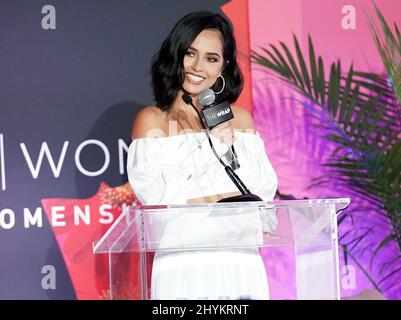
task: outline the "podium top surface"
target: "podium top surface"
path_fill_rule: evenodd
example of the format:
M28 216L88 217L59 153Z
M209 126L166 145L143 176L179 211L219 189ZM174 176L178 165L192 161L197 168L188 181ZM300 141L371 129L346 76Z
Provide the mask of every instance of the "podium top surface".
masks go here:
M261 201L241 202L212 203L206 204L190 204L168 205L140 205L132 206L139 210L146 210L169 209L192 208L208 208L213 207L228 208L232 208L252 206L261 206L281 208L288 207L301 207L310 206L329 205L333 204L338 205L340 210L348 206L350 202L350 198L327 198L323 199L314 199L292 200Z
M134 251L151 251L184 248L199 248L241 246L269 246L301 244L309 244L317 241L330 243L329 238L335 237L333 225L337 223L337 215L348 207L350 198L332 198L330 199L318 199L242 202L178 205L151 205L131 206L126 208L100 240L94 243L93 252L98 253ZM266 240L265 234L274 235Z

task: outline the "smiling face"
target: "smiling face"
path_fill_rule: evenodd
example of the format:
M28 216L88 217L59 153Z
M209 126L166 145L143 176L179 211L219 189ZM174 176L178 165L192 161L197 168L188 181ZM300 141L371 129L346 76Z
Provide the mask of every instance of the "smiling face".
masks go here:
M223 53L223 43L221 34L218 30L210 29L205 29L198 35L185 54L183 63L184 73L184 81L182 88L191 95L196 95L203 90L212 87L222 72L224 62Z

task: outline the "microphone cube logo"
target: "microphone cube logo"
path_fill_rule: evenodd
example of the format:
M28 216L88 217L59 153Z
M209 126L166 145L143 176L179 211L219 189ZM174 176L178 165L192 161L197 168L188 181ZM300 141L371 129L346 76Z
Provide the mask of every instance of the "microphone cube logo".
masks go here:
M219 117L223 116L224 115L229 113L230 111L230 110L228 107L227 109L222 111L218 112L216 116Z

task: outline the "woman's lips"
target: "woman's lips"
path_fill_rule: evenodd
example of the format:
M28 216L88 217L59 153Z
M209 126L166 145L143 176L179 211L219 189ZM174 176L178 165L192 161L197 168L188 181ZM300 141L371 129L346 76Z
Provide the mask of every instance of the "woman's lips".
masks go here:
M204 81L205 79L205 78L188 73L186 73L186 79L192 84L198 85Z

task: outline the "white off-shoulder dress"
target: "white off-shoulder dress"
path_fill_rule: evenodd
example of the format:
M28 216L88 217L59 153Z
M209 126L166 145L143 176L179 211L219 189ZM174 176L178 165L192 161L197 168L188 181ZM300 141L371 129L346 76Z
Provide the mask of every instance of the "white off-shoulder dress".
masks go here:
M188 200L208 196L238 191L213 153L204 132L194 132L175 136L156 138L142 138L133 140L128 150L127 169L129 181L137 197L143 205L170 204L186 204ZM212 251L190 251L162 253L156 252L152 269L151 292L151 299L269 299L268 279L262 258L258 249L228 249ZM234 146L239 160L240 168L235 171L251 192L266 200L273 200L277 187L277 176L266 154L264 143L259 134L236 132ZM211 134L214 147L220 156L226 153L228 147ZM264 230L274 229L276 222L270 218L262 222Z

